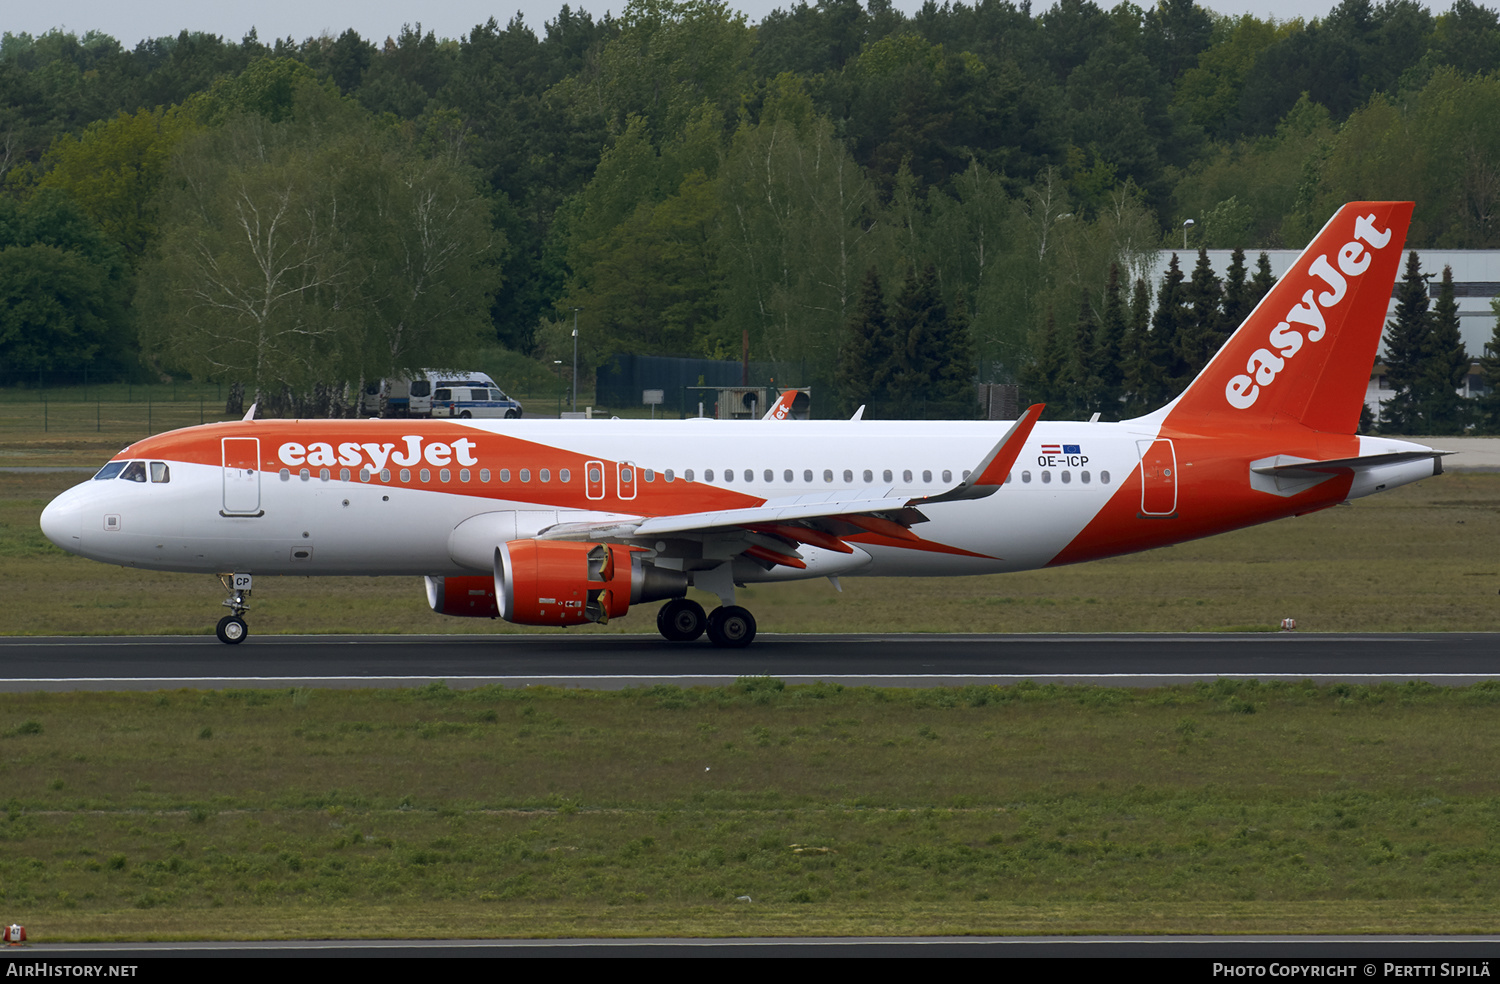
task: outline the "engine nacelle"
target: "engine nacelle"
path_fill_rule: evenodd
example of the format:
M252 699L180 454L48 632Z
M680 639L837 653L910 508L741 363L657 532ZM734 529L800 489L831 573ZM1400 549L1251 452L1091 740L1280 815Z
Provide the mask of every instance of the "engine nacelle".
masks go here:
M496 599L494 576L480 575L467 576L429 576L425 578L427 595L430 606L435 613L451 616L496 618L500 615Z
M494 583L499 617L516 624L564 626L595 622L602 623L625 614L631 604L685 595L689 580L683 572L662 570L642 561L642 548L597 543L524 539L501 544L495 551Z

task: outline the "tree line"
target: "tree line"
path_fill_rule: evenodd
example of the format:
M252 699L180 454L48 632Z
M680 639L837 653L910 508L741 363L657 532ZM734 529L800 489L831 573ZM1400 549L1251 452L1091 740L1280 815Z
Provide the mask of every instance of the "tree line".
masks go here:
M1435 14L1414 0L1344 0L1324 18L1283 22L1219 15L1188 0L1105 8L1089 0L1061 0L1045 10L999 0L927 5L906 17L884 0L799 2L755 23L715 0L632 0L618 18L562 9L541 28L492 20L453 40L410 24L381 43L347 30L335 37L231 40L186 32L125 47L99 32L0 35L0 262L8 272L0 321L0 369L37 372L86 361L96 373L143 371L244 381L261 391L295 395L331 379L354 381L434 362L482 338L543 360L570 359L574 314L589 367L620 351L736 358L747 335L756 358L804 367L807 382L883 413L924 414L949 405L956 382L1068 380L1058 407L1142 406L1171 391L1225 328L1207 317L1199 273L1140 289L1148 260L1193 217L1195 247L1298 247L1347 198L1414 198L1413 247L1499 247L1500 18L1469 0ZM903 324L901 364L865 375L876 288ZM899 314L908 293L927 315Z

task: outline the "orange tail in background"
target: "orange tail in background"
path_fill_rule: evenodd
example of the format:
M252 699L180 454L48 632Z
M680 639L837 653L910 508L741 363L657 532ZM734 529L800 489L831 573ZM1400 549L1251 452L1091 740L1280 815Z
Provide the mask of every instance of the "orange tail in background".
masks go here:
M1294 423L1324 433L1355 434L1414 206L1411 202L1363 202L1346 204L1327 224L1183 394L1164 411L1173 427L1194 432L1211 421L1214 429L1248 430Z

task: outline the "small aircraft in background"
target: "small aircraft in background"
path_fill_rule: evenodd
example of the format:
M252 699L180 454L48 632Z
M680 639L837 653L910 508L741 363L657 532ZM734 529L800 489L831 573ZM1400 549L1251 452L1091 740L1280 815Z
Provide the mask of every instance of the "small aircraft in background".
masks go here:
M752 613L735 604L736 586L759 582L854 576L971 575L1041 568L1143 550L1316 510L1441 473L1440 450L1355 433L1412 210L1411 202L1360 202L1342 207L1183 394L1150 415L1119 422L1038 422L1042 406L1032 406L1014 423L868 420L776 422L781 401L760 421L247 420L194 427L150 437L125 448L93 478L59 495L42 513L42 530L63 549L107 563L159 570L219 574L230 592L217 635L228 644L243 641L253 575L422 575L433 611L538 626L601 624L649 601L663 601L656 622L665 639L686 642L706 633L716 647L748 646L758 630ZM690 587L718 596L711 614L685 595Z

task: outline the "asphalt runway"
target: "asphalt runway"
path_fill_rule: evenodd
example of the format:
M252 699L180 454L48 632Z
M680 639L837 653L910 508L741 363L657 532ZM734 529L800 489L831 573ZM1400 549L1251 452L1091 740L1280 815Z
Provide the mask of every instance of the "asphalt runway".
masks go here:
M438 679L453 687L554 685L605 689L666 683L683 686L724 684L743 676L774 676L789 682L835 681L846 685L933 686L1032 681L1148 687L1224 677L1362 683L1425 681L1439 685L1465 685L1500 677L1500 633L1364 634L1300 634L1294 632L1237 634L985 635L763 635L747 650L717 650L706 643L668 644L656 636L588 635L550 636L252 636L240 646L226 646L209 637L0 638L0 691L36 690L418 686Z

